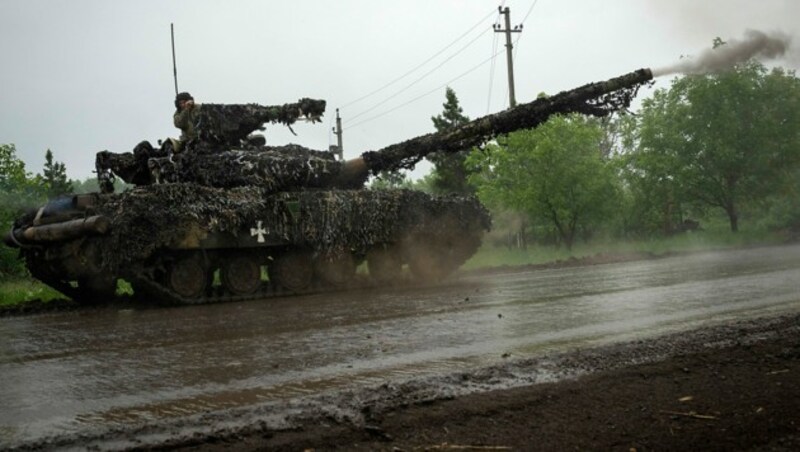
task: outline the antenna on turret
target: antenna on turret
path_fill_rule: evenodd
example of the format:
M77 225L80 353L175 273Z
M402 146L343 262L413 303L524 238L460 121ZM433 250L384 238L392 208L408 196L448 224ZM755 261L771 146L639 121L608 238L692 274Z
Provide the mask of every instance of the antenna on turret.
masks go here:
M178 92L177 72L176 61L175 45L174 32L174 27L173 23L170 24L171 32L172 53L173 67L174 81L175 93L177 96Z

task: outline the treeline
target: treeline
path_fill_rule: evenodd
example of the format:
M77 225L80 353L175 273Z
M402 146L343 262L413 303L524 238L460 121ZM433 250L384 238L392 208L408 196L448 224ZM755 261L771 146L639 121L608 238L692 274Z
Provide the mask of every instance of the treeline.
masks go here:
M798 231L800 223L800 80L795 73L780 68L770 69L754 61L720 74L684 76L673 80L670 87L656 90L635 113L602 120L577 115L555 117L536 129L519 131L450 161L448 166L436 162L433 188L443 192L474 193L495 212L496 226L516 231L517 244L535 241L571 247L578 240L587 240L599 235L618 238L655 238L701 227L701 219L724 216L731 231L737 232L744 222L758 223L759 228ZM439 130L441 117L458 118L457 98L448 91L443 115L432 119ZM453 161L463 161L463 175L452 170ZM442 181L451 183L442 190Z
M68 179L64 163L55 161L50 148L46 151L44 164L41 172L34 174L26 170L25 165L16 154L15 144L0 144L0 230L3 235L10 231L15 218L25 211L42 205L48 200L65 194L97 191L97 182L95 176L82 181ZM0 246L0 280L25 275L25 268L17 257L17 251L5 246Z

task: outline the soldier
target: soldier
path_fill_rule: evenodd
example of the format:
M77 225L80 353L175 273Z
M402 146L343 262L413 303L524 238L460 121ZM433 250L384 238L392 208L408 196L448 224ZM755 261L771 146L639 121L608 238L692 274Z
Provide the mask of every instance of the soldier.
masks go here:
M176 95L175 102L176 111L173 116L174 126L182 130L182 133L179 140L173 140L173 151L180 152L187 142L197 138L197 133L195 129L195 124L200 105L195 103L193 97L187 92L182 92Z

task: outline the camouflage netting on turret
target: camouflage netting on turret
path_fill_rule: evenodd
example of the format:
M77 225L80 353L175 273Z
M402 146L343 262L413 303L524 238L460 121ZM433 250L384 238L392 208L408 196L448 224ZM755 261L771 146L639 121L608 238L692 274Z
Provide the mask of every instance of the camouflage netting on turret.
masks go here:
M188 181L212 187L227 188L246 186L257 186L272 192L308 187L320 187L328 185L338 176L341 166L330 152L316 151L296 145L289 145L278 147L265 147L258 150L234 150L222 152L198 152L182 155L174 161L178 181Z
M145 260L162 248L173 246L186 238L188 232L199 228L209 232L227 232L233 234L247 234L259 221L268 234L319 252L329 252L343 249L364 252L373 244L395 241L410 235L419 234L429 236L434 242L447 236L480 232L490 227L489 215L475 198L450 196L435 198L424 193L405 190L382 191L362 190L356 191L344 190L314 191L271 194L262 188L244 187L224 190L190 184L165 184L136 189L121 194L101 196L96 211L112 220L111 233L98 241L104 266L116 274L131 265ZM299 210L290 208L290 203L299 203ZM444 216L450 221L441 221Z
M195 183L211 187L228 188L247 186L258 186L273 192L300 189L304 187L322 187L334 185L342 166L330 152L312 150L299 145L238 147L230 150L202 143L194 150L166 157L145 142L139 144L133 153L97 153L103 167L108 168L127 182L142 185L148 185L154 182Z
M195 127L201 142L236 145L254 131L263 130L263 123L277 123L290 126L303 117L316 122L325 111L326 101L304 98L295 103L271 106L265 106L257 104L202 104L198 111Z

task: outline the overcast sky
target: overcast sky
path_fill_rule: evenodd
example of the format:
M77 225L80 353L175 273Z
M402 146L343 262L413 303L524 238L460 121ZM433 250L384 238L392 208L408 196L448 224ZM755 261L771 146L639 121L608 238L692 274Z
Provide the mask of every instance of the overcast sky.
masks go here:
M337 106L343 118L346 159L434 130L430 117L441 112L447 84L455 90L467 116L476 118L508 106L506 64L502 35L492 32L500 3L511 8L511 26L523 23L523 33L514 34L516 94L518 102L532 101L539 92L553 93L642 68L662 66L710 46L713 37L736 38L749 28L800 35L800 1L792 0L432 0L296 0L292 1L152 0L0 0L0 143L14 143L29 172L41 172L45 150L51 148L57 161L65 161L70 178L90 177L96 151L129 151L140 141L179 136L172 124L174 89L169 23L175 26L179 89L190 91L198 102L282 104L306 97L326 99L329 105L322 124L298 124L296 138L280 126L267 127L268 144L296 143L319 150L336 141L331 132ZM416 71L374 95L353 103L418 67ZM796 60L780 64L796 68ZM661 80L656 86L668 86L668 80Z

